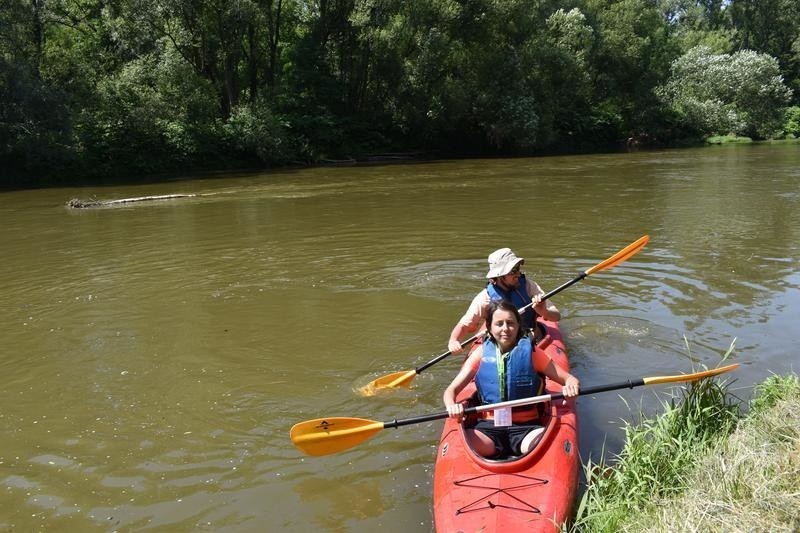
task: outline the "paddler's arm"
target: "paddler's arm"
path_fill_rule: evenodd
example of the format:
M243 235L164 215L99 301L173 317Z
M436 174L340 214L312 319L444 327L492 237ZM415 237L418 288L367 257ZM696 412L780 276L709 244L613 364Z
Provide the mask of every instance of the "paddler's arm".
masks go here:
M479 366L482 355L482 347L480 347L471 354L463 365L459 372L444 392L443 397L444 404L451 418L459 418L463 417L464 407L462 403L456 401L456 397L461 390L473 379L477 371L476 361Z
M448 340L448 350L453 354L459 354L463 349L461 345L461 338L466 337L470 333L476 329L471 329L459 322L453 329Z
M548 358L548 362L541 371L545 376L562 385L562 394L567 398L576 396L579 394L580 386L580 382L575 376L561 368Z
M463 349L461 345L461 339L473 334L484 329L485 315L490 301L489 296L486 290L482 290L473 298L468 309L455 326L451 332L448 342L448 350L454 355L460 353Z
M548 321L556 322L561 320L561 314L558 308L549 300L541 300L545 293L542 288L536 283L528 279L528 291L532 301L533 308L539 316Z

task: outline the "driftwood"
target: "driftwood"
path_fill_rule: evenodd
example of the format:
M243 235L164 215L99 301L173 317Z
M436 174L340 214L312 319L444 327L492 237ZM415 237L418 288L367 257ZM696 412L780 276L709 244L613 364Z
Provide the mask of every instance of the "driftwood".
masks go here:
M334 166L355 165L361 163L390 162L409 161L419 160L428 157L432 154L429 152L416 151L418 152L403 152L379 153L362 156L355 158L350 157L345 159L334 159L324 158L319 160L319 164L327 166Z
M379 161L403 161L416 160L424 157L428 155L426 152L417 151L415 152L400 152L388 153L372 154L365 157L366 161L374 162Z
M328 166L351 165L355 165L357 162L357 160L352 158L342 159L330 159L324 158L326 159L320 159L320 164Z
M187 198L196 196L196 194L173 194L169 195L163 195L126 198L114 200L82 200L75 198L72 199L67 202L68 207L77 209L84 208L103 207L136 202L165 200L181 198Z

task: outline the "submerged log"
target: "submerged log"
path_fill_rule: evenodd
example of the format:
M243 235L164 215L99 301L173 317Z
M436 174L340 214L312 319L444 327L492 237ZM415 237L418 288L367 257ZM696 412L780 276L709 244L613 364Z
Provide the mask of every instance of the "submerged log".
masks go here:
M386 153L372 154L365 157L365 160L370 162L391 161L402 161L415 160L427 157L430 153L419 151L413 152L400 152Z
M197 194L171 194L169 195L163 195L136 197L113 200L81 200L77 198L73 198L66 203L68 207L77 209L82 208L104 207L128 203L150 201L154 201L193 197Z
M352 158L342 159L330 159L324 158L320 160L320 164L328 166L356 165L357 160Z

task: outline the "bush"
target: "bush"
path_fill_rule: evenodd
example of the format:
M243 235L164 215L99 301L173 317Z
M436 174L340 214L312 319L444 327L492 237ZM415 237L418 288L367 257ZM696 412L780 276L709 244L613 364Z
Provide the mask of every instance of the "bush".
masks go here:
M713 54L707 46L697 46L672 63L669 82L657 89L658 96L676 112L687 126L707 134L733 134L761 138L767 138L776 134L781 127L783 109L790 99L791 91L784 85L777 60L771 56L749 50L741 50L733 54Z
M800 107L796 106L788 108L785 113L785 121L783 129L786 135L791 135L795 137L800 137Z
M257 99L254 103L237 106L232 112L224 127L228 142L245 157L255 156L263 165L286 163L289 158L286 129L287 125L274 115L265 100Z

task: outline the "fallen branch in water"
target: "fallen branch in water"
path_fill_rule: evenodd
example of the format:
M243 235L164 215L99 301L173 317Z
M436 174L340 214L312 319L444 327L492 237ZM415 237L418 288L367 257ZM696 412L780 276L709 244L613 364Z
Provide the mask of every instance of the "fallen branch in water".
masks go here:
M91 200L82 200L75 198L72 199L67 202L67 206L71 208L83 208L102 207L128 203L147 201L155 201L182 198L194 197L197 194L173 194L167 195L148 196L110 200L99 201Z

